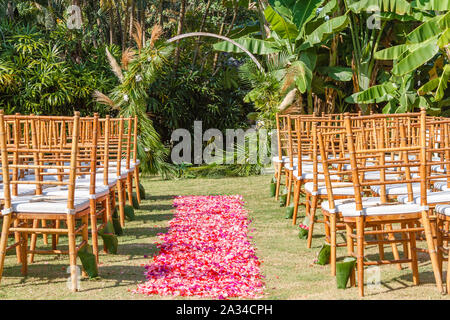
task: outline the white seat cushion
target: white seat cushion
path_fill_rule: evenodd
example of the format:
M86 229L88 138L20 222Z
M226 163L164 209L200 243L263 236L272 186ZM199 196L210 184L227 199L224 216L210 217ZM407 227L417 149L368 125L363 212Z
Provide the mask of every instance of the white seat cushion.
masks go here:
M380 180L381 173L378 171L367 171L365 172L364 173L364 179L367 180L371 181L372 180ZM403 179L400 174L389 173L385 173L385 179L388 181L395 180L399 180L399 181L403 180Z
M442 173L446 173L446 169L444 165L444 169L443 167L442 169L440 165L433 165L432 164L431 169L433 172Z
M43 182L44 181L58 181L58 179L56 175L42 175ZM36 179L36 178L34 174L30 174L32 175L26 175L20 180L29 181L35 181ZM67 180L69 176L67 175L65 176L63 176L63 180Z
M450 191L442 191L438 192L428 192L427 195L427 203L430 204L441 203L445 203L449 202L450 204ZM402 195L397 198L397 201L400 202L404 203L408 203L408 196L406 195ZM414 196L412 202L416 204L420 204L421 202L421 197L420 195L418 196Z
M43 194L49 196L68 196L68 186L62 186L64 187L59 187L49 188L44 190ZM90 192L89 189L89 185L83 186L81 186L77 185L75 191L75 197L82 197L91 198ZM92 198L96 199L105 195L109 193L109 187L107 186L100 185L96 185L95 192L93 196L92 194Z
M308 163L306 164L302 164L302 171L305 172L313 172L313 165L312 163ZM293 169L288 163L284 165L286 169L291 170L297 170L297 165L294 163ZM317 166L317 170L320 172L323 172L323 167L321 163L319 164L318 162Z
M83 186L89 186L90 184L90 176L83 176L76 179L76 187ZM115 175L111 175L111 173L108 177L108 186L111 187L115 186L117 182L117 178ZM96 186L102 186L103 184L103 174L99 175L96 175Z
M447 181L438 181L434 183L434 188L438 190L445 191L450 191L450 188L448 187L447 186ZM442 179L445 180L446 180L446 178Z
M299 178L298 170L294 170L293 173L294 177L298 180L301 179L306 180L312 180L314 177L314 173L310 172L303 172L300 179L300 177ZM341 180L341 178L339 176L335 175L330 175L330 179L333 180ZM324 174L318 174L318 180L325 180L325 178Z
M354 188L353 186L349 187L348 188L348 183L344 184L347 185L346 187L339 187L339 183L334 183L333 182L332 187L333 194L338 195L348 195L350 196L354 195ZM318 195L326 195L327 191L326 187L323 183L318 185L317 192ZM309 182L305 184L305 189L307 192L312 193L314 188L314 184L313 182Z
M282 157L281 161L278 156L276 156L272 158L272 162L276 162L279 163L283 162L284 163L288 163L290 161L290 157L288 156L282 156ZM312 160L312 158L308 156L302 156L302 160L306 160L311 162ZM294 157L293 160L294 162L298 162L297 157ZM320 160L320 156L319 155L318 160ZM140 162L138 163L139 165L140 163Z
M20 196L32 195L35 194L36 186L37 185L23 184L18 184L17 187L17 194L18 198ZM0 185L0 199L4 199L4 194L3 185ZM12 184L11 186L10 184L10 190L12 190ZM11 192L11 197L14 198L12 195L12 191Z
M381 204L380 198L376 197L370 198L363 198L363 209L360 213L356 211L356 205L354 200L335 200L336 211L341 213L343 216L352 217L364 215L365 216L387 215L394 214L399 214L418 213L422 211L422 206L415 204ZM322 210L330 211L328 201L322 202Z
M450 205L438 205L435 207L435 211L438 213L446 215L446 216L450 216Z
M389 185L386 185L386 194L389 195L403 195L408 193L407 188L407 184L393 184ZM413 193L414 194L420 193L420 183L412 183L412 187ZM381 188L381 186L377 185L370 187L373 192L377 194L380 194Z
M11 206L14 212L19 213L42 213L55 214L68 213L67 206L67 197L49 196L42 195L44 196L28 196L15 199L11 202ZM89 206L89 198L83 197L77 197L74 199L74 203L75 213L85 209Z

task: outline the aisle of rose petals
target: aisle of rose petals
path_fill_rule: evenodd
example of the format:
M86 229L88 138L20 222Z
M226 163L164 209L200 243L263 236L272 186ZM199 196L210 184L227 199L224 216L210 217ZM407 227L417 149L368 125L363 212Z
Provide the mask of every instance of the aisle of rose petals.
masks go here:
M147 282L139 285L133 293L141 293L150 295L197 296L222 299L234 297L249 298L258 298L262 297L264 286L259 267L260 263L250 242L247 235L249 226L248 213L244 208L242 196L193 196L175 197L174 202L175 211L174 219L170 221L168 233L159 235L162 242L157 244L160 251L150 264L145 266Z

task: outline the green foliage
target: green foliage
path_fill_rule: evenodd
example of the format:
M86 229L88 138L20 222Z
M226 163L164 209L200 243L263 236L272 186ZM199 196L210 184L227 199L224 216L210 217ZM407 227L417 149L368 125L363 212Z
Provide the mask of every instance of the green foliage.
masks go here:
M71 47L72 41L76 42L80 35L66 29L64 25L58 25L55 31L43 32L35 26L16 24L3 20L0 25L4 41L0 43L0 104L8 112L63 115L72 114L74 109L80 111L84 114L89 114L93 111L99 112L103 115L110 112L103 108L99 108L93 103L91 95L94 90L109 90L115 83L106 61L104 53L104 47L96 49L88 46L75 49Z

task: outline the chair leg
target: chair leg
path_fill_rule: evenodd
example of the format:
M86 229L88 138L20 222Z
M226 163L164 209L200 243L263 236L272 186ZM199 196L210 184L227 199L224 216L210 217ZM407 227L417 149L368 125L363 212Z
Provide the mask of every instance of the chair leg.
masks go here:
M330 223L330 218L329 216L322 213L323 215L324 223L325 239L326 243L327 243L331 244L330 227L331 221Z
M43 241L45 245L48 245L48 236L47 234L43 234ZM41 219L41 224L43 228L46 228L47 226L47 221L43 219L42 221Z
M34 255L33 251L36 249L37 235L36 233L32 233L31 237L30 250L29 262L30 264L34 262ZM36 218L35 220L34 218L32 226L34 230L35 229L38 227L39 222Z
M6 250L8 241L9 231L12 219L11 214L10 214L3 216L3 222L2 231L0 239L0 282L1 282L4 266L4 262L6 254Z
M126 185L128 198L128 202L130 206L133 206L133 202L132 199L133 193L132 188L133 190L132 182L132 178L130 173L128 173L126 180Z
M420 281L419 280L418 261L417 257L416 244L416 233L414 232L409 232L409 243L410 243L409 247L410 249L409 256L411 259L411 267L413 274L413 284L418 285ZM408 223L408 228L413 228L413 224L412 223Z
M300 194L299 188L300 190L299 181L295 180L294 183L294 203L293 218L292 223L295 227L298 213L299 202Z
M75 220L74 215L68 214L67 215L68 238L69 248L69 261L70 265L71 283L71 291L74 292L78 291L78 283L77 260L76 238L75 231Z
M17 263L20 264L22 263L22 259L21 248L22 247L18 246L16 248L16 253ZM18 232L14 232L14 239L16 243L20 242L20 233ZM16 218L13 223L14 227L18 227L18 224L19 222Z
M432 237L431 224L426 211L422 212L422 223L424 227L425 235L427 243L428 251L431 259L436 285L438 289L441 293L445 293L443 286L441 270L440 271L439 266L438 259L436 249L434 245L434 241Z
M141 202L141 198L139 184L140 184L139 173L139 168L136 164L134 171L135 187L137 200L140 205Z
M395 260L399 260L400 258L399 252L396 243L391 243L393 254ZM391 240L395 240L395 237L393 233L389 233L388 235L388 239ZM387 223L386 228L389 231L393 230L392 225ZM402 265L400 264L396 264L398 270L402 270Z
M56 234L54 239L54 243L52 244L52 248L55 249L56 249L57 246L59 242L59 234ZM60 221L59 219L55 221L55 225L57 229L59 229L61 224L61 219Z
M21 232L20 237L20 241L21 253L22 257L21 258L22 264L21 271L22 275L26 276L28 273L28 251L27 253L28 245L28 233Z
M311 248L313 231L314 231L314 223L316 210L318 199L318 197L316 196L312 196L310 214L309 213L310 219L310 224L308 232L307 247L307 248Z
M112 223L112 219L113 209L115 207L115 203L110 199L115 197L111 197L111 193L106 196L105 206L106 206L105 218L104 222L111 221Z
M437 247L436 245L438 259L439 263L439 268L442 275L443 272L443 250L441 249L443 246L443 240L441 231L443 227L443 222L442 220L438 218L436 222L437 226L437 232L436 236L437 240Z
M447 266L447 271L446 282L447 292L449 292L450 288L450 254L448 255Z
M383 243L379 243L378 245L379 251L379 256L381 260L384 260L385 256L384 255L384 245ZM378 241L383 241L384 237L383 234L377 234L376 236ZM383 230L383 225L378 225L373 228L376 230Z
M94 199L90 199L90 215L89 213L91 227L92 245L93 254L95 255L97 263L99 262L98 238L97 220L96 203Z
M289 206L290 204L291 193L292 185L293 171L288 171L287 177L288 175L287 186L287 191L286 206Z
M277 164L277 166L276 173L277 171L276 180L276 197L275 197L278 202L279 199L279 193L280 189L281 181L282 165L281 164Z
M364 218L362 217L357 217L356 220L357 243L357 262L358 278L358 282L359 294L362 298L364 295Z
M118 195L119 209L120 223L123 228L125 225L125 217L124 208L125 204L124 191L123 185L121 179L117 180L117 189Z
M408 249L409 247L407 242L403 242L403 255L405 259L409 259L410 257L409 252L410 250ZM402 233L402 239L404 240L408 239L406 233ZM406 223L401 223L401 228L403 229L407 227Z
M82 231L82 238L86 243L86 245L89 245L89 232L88 228L89 224L89 217L88 215L84 215L81 220L81 223L84 225ZM87 274L83 267L82 274L85 278L87 275Z
M347 252L349 256L353 256L354 252L354 241L351 235L353 232L353 230L350 225L346 223L346 238L347 248ZM354 269L351 274L350 279L351 286L356 286L355 271L354 273Z
M330 219L331 239L330 238L331 246L331 252L330 256L331 270L331 274L332 276L336 276L336 215L334 214L330 214Z
M310 193L306 193L305 196L305 217L306 217L310 218L311 204L311 195ZM300 197L300 182L298 186L298 192Z

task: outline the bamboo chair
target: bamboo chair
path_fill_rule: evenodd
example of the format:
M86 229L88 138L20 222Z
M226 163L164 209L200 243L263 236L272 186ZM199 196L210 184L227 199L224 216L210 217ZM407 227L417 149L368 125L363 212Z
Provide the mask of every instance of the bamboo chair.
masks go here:
M306 201L306 215L309 216L310 224L308 232L307 244L307 248L311 248L314 226L317 222L325 224L326 242L331 243L330 236L330 230L329 215L323 215L323 220L316 220L316 210L322 201L328 199L327 189L325 183L324 170L323 168L329 164L327 161L322 162L321 159L339 159L338 151L344 149L342 136L338 137L332 135L328 135L328 140L323 142L321 146L324 150L320 150L317 136L318 132L326 132L343 129L342 122L332 125L331 121L322 121L319 123L314 123L312 128L313 138L313 181L305 183ZM354 198L354 190L353 185L344 174L339 175L335 174L334 181L331 186L335 199L343 199ZM342 162L336 166L337 172L342 173ZM342 223L336 229L341 229L345 227ZM335 275L335 269L332 268L332 275ZM318 154L318 149L320 152L320 157ZM340 245L346 245L346 242ZM319 169L319 162L321 167ZM330 174L330 171L326 171Z
M72 291L78 291L76 262L78 250L85 246L88 242L89 197L78 197L75 193L76 178L77 172L78 139L72 139L61 148L40 146L37 137L37 131L38 121L36 116L31 119L31 127L33 140L31 145L16 147L8 147L5 134L6 130L3 111L0 111L0 145L2 161L2 170L4 189L3 225L0 241L0 280L3 272L5 253L8 241L9 232L17 232L25 239L31 234L68 234L69 250L28 250L26 245L21 248L23 274L27 273L27 253L54 254L69 254ZM35 164L26 166L35 170L35 181L11 180L9 175L10 169L16 170L24 166L20 164L8 164L8 154L15 156L16 152L20 155L32 156ZM36 195L15 199L11 198L10 187L19 184L36 184ZM43 180L41 173L50 170L58 169L67 170L70 178L66 181L53 181ZM44 195L41 188L45 186L68 186L67 196L62 199ZM58 220L65 221L67 228L48 228L31 226L30 221L43 220ZM48 164L45 155L56 152L61 155L59 161L64 162L70 158L70 165L62 165ZM72 137L78 137L80 128L80 118L77 111L73 118ZM76 235L82 235L82 240L77 247L76 243ZM78 218L83 222L76 228L75 221Z
M347 227L348 253L357 257L357 262L359 295L364 297L364 266L376 264L411 263L414 284L419 284L419 276L417 264L416 245L416 233L424 231L438 289L443 293L443 289L438 258L432 234L432 229L428 213L429 209L427 204L426 161L426 110L421 108L419 143L393 148L380 148L367 150L358 150L355 146L354 135L352 129L350 117L345 117L345 122L348 150L350 157L353 184L355 189L355 201L348 203L333 201L329 201L330 209L340 212ZM359 170L357 156L366 153L383 154L387 152L402 153L407 160L409 152L419 152L420 168L420 178L413 178L407 177L403 182L409 184L420 181L421 187L421 204L389 204L384 190L386 185L396 182L384 180L385 168L381 168L381 179L375 183L381 185L382 190L380 198L362 198L363 187L372 182L359 182ZM364 247L369 244L383 244L386 243L407 243L410 249L409 258L392 260L364 261ZM393 238L388 240L365 240L365 235L382 235L395 233L402 234L402 239ZM366 227L373 225L381 226L400 223L408 227L397 229L390 229L378 228L380 230L366 231ZM408 167L407 163L400 162L395 165L401 168ZM357 243L357 254L353 252L355 239ZM423 227L415 227L414 227L422 222ZM356 229L356 234L350 231Z
M76 195L89 197L90 219L93 252L99 262L98 256L99 252L98 245L98 231L104 228L107 222L112 220L111 203L108 184L104 184L103 174L97 172L97 164L103 160L105 144L99 147L98 142L99 119L97 114L92 117L80 118L80 130L78 146L77 168L80 172L76 180ZM64 121L56 121L53 117L48 120L54 128L53 130L60 139L53 139L56 143L63 144L66 139L71 138L63 129L65 128ZM66 191L58 187L45 189L45 194L49 196L60 196ZM58 243L59 235L54 235L52 242L53 249L55 249ZM33 234L30 249L34 250L36 243L36 236ZM55 221L55 228L60 228L60 221ZM34 254L30 254L30 263L33 262ZM96 223L101 218L101 224ZM58 175L60 181L62 176ZM107 252L105 246L103 251ZM50 161L51 157L46 160Z

